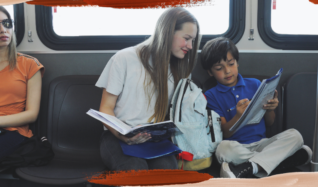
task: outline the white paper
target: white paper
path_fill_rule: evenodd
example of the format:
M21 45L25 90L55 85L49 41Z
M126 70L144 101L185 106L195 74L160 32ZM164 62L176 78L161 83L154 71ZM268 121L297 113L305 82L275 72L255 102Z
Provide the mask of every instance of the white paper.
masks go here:
M171 121L166 121L155 123L147 123L138 125L134 127L132 127L128 124L125 123L119 119L117 117L100 112L93 109L90 109L87 113L87 114L96 119L108 125L113 128L120 133L124 135L128 134L130 132L143 127L156 125L168 123L174 123Z

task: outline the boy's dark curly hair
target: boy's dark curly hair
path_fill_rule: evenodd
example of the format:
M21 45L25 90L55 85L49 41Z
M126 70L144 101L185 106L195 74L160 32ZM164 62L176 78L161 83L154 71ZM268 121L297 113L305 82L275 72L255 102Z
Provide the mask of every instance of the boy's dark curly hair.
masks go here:
M224 37L218 37L207 42L204 46L201 52L201 62L202 66L205 70L210 71L212 67L215 63L219 63L222 59L225 61L227 60L227 53L230 52L235 60L238 62L239 58L239 55L238 50L234 43L229 39Z

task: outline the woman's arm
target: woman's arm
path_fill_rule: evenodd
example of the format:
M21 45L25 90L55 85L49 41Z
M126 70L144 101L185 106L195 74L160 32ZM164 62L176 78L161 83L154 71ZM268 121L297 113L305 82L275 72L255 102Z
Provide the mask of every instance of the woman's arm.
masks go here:
M16 114L4 116L0 116L0 127L12 127L19 126L27 124L34 122L37 118L39 112L41 96L41 88L42 84L41 73L42 72L38 71L27 81L27 91L26 106L25 111Z
M106 89L103 89L103 92L100 107L99 111L110 115L115 116L114 111L115 106L117 101L118 96L116 95L111 94L106 91ZM119 139L125 142L130 145L133 144L143 143L151 138L150 134L146 133L140 133L135 136L131 138L128 138L118 132L117 131L106 124L104 122L105 127L115 136Z

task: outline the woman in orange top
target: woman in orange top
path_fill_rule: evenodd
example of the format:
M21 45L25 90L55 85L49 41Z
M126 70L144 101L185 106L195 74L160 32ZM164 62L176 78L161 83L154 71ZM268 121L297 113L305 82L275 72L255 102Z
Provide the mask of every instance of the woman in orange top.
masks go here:
M32 131L29 128L28 124L34 122L37 118L39 112L41 93L41 76L43 76L44 71L44 67L33 57L17 53L16 48L16 41L13 29L13 22L8 12L4 7L0 6L0 132L0 159L3 157L8 155L14 151L25 139L25 137L33 137Z

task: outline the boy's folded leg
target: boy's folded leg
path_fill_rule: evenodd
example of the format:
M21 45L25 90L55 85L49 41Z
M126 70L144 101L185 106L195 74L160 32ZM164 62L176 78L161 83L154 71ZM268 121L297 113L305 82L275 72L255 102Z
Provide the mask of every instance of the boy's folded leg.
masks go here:
M303 145L299 150L294 153L294 154L287 158L278 165L275 169L275 171L293 168L297 166L305 165L307 164L311 161L312 155L312 151L307 145Z
M267 176L284 160L293 154L302 147L303 143L303 139L301 135L297 130L293 129L289 129L270 138L263 141L261 139L259 146L255 151L260 152L253 157L249 161L257 164L265 170L256 174L257 177L263 177Z
M220 176L223 178L254 178L253 171L253 167L251 162L246 162L235 166L235 165L231 163L223 162L221 167Z
M246 148L247 144L240 144L239 142L235 141L223 140L218 146L215 154L217 159L220 164L224 163L222 162L232 163L235 165L237 165L246 162L256 154L255 152L250 150L251 149L247 147Z

